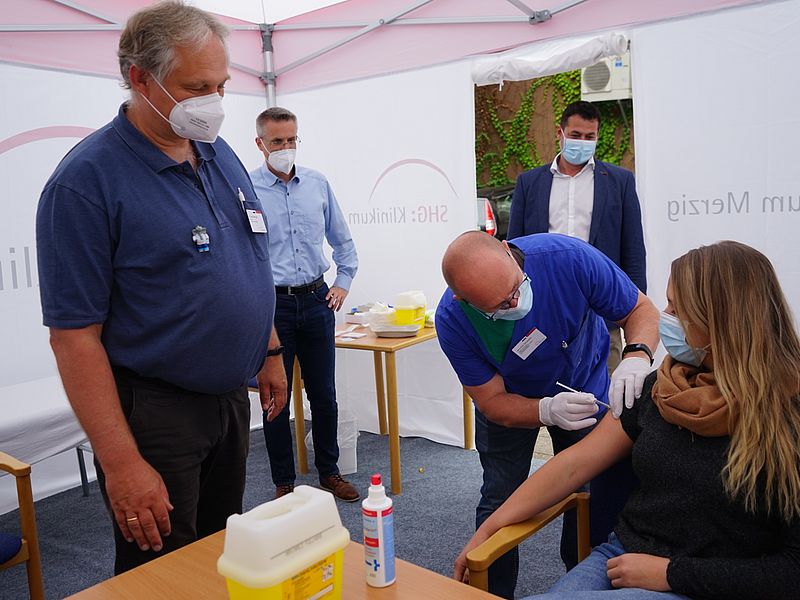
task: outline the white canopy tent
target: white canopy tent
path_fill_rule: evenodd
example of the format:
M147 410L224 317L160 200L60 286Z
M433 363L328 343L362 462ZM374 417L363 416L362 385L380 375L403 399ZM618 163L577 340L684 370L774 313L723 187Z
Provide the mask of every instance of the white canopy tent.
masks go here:
M473 93L475 73L504 73L508 79L521 59L536 68L518 76L540 75L593 62L602 40L620 44L618 33L631 40L638 186L644 212L651 296L661 304L670 260L688 248L724 238L736 238L763 249L773 259L796 309L800 295L800 269L793 260L800 199L793 191L791 141L800 122L788 103L798 95L800 84L789 76L800 45L791 32L800 20L798 0L750 2L667 2L676 12L649 22L640 12L643 4L634 0L587 0L540 25L519 24L527 35L541 26L557 32L527 46L501 54L436 55L442 60L403 67L391 56L385 73L369 61L348 72L336 55L345 51L371 58L365 35L276 78L276 101L298 113L304 143L297 160L328 175L350 223L362 262L348 301L387 300L407 289L423 289L433 306L444 288L438 261L447 243L460 232L475 226L475 182ZM6 58L5 30L0 25L0 70L6 83L0 95L0 272L0 447L35 463L34 483L38 497L78 483L75 455L51 456L73 446L81 432L70 419L39 313L33 222L39 191L59 160L77 140L111 119L124 95L109 72L79 73L62 66L28 65ZM461 441L460 387L438 347L430 342L398 354L401 432L459 445ZM341 403L357 413L360 428L377 432L371 359L366 353L339 351L338 387ZM246 83L241 92L225 95L226 120L222 133L250 169L261 161L252 141L254 116L266 106L263 91ZM261 20L259 1L198 3L240 19ZM278 70L300 56L282 51L280 36L293 30L276 28L274 66ZM260 48L248 41L258 55L241 59L243 77L264 67ZM609 22L607 14L628 5L635 18ZM0 477L0 512L8 509L11 487ZM32 428L2 435L17 414ZM409 24L395 27L429 37L431 25ZM294 49L305 56L333 42L321 35L316 48ZM565 24L572 11L584 11L572 31ZM241 23L242 30L260 37L260 28ZM326 7L326 11L354 5L353 0ZM428 8L463 3L434 0ZM286 24L307 25L308 14ZM38 406L50 418L30 417ZM268 2L269 9L295 3ZM594 30L584 21L596 13ZM329 12L310 15L330 19Z

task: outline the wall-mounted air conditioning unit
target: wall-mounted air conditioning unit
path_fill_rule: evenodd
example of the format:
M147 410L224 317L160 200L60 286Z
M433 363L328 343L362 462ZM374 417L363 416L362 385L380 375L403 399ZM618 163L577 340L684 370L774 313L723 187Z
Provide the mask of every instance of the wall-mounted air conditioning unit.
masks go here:
M631 98L630 53L626 53L620 56L614 56L605 58L593 65L581 70L581 100L592 101L618 100Z

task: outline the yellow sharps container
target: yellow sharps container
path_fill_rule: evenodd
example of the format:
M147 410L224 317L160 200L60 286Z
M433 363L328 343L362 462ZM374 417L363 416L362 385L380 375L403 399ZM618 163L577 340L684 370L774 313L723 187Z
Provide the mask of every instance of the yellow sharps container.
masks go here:
M395 324L400 325L418 325L421 327L425 327L426 298L424 292L417 290L399 293L395 301Z
M227 521L224 550L217 563L218 572L226 578L229 597L233 600L340 600L342 595L343 551L349 541L349 532L342 524L331 493L307 486L297 486L293 492L273 501L261 505L241 515L232 515Z

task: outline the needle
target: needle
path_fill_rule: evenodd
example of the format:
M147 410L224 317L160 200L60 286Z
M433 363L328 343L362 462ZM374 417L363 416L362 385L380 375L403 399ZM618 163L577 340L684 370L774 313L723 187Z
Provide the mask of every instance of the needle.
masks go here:
M556 380L555 384L560 387L568 391L575 393L582 393ZM610 405L595 398L595 400L597 403L602 405L610 409Z

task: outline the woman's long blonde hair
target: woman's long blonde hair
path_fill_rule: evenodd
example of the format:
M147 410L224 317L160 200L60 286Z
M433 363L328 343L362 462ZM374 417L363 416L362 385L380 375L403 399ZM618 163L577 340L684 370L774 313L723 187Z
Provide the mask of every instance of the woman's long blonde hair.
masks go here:
M725 489L731 498L742 500L747 510L754 513L759 506L789 522L800 517L800 343L793 319L771 263L764 255L749 246L733 241L724 241L692 250L672 263L671 274L674 306L684 325L691 323L710 338L715 377L723 397L729 406L731 439L726 465L722 473Z

